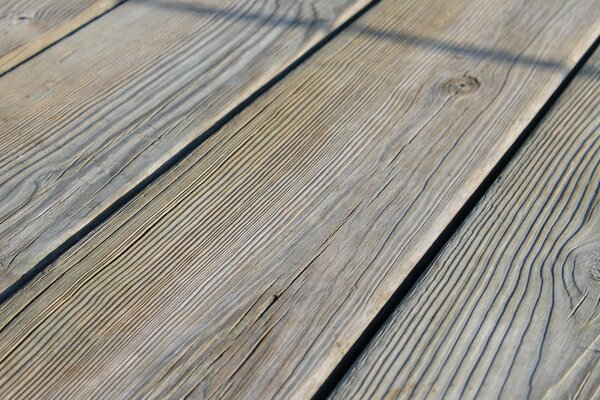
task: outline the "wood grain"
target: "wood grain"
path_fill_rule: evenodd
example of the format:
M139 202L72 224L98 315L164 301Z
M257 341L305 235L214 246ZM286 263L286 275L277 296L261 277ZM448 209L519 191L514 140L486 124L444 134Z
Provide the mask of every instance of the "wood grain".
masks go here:
M110 10L124 0L1 0L0 5L0 75L21 63L79 28L94 19Z
M591 399L600 396L600 70L600 50L589 61L517 156L433 264L427 273L397 310L334 394L332 398L428 398Z
M0 397L23 398L48 397L163 398L167 397L306 398L313 394L415 264L600 33L598 1L415 0L405 1L384 0L342 33L133 200L0 307Z
M365 5L367 0L329 0L307 1L285 0L200 0L184 2L177 0L133 0L124 4L4 77L0 78L0 92L6 100L0 106L0 292L71 238L75 237L95 219L194 140L200 137L229 112L302 55L326 35Z

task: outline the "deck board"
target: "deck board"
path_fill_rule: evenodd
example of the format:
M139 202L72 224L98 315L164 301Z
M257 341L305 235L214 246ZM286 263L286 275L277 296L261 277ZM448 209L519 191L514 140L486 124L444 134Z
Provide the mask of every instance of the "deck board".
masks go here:
M527 126L600 33L598 1L434 0L402 1L384 0L344 31L105 222L0 307L0 396L15 398L56 397L178 397L305 398L311 396L504 153Z
M0 94L8 100L0 104L0 267L0 292L44 261L45 257L76 239L123 198L195 140L201 138L240 104L304 54L320 40L367 4L368 0L273 1L227 0L133 0L127 2L0 79Z
M519 153L417 285L345 378L331 398L506 398L591 399L600 396L600 307L600 78L600 51L596 51Z
M124 0L1 0L0 5L0 75L13 68L87 23L110 10Z

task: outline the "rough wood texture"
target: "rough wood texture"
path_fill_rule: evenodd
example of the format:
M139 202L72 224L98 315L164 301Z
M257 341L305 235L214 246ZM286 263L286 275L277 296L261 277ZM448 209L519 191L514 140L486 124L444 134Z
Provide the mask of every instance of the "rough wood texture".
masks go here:
M366 4L368 0L275 0L245 1L199 0L183 3L176 0L133 0L124 4L1 79L0 92L8 101L0 103L0 292L84 227L183 148L210 128L230 111Z
M0 397L20 398L51 397L161 398L168 397L306 398L313 394L402 280L557 86L600 32L598 1L437 0L389 1L382 2L196 150L0 307Z
M111 9L124 0L1 0L0 5L0 75L49 46L80 27Z
M595 399L600 395L600 52L598 50L534 134L523 150L502 175L374 341L345 379L332 398L418 398Z

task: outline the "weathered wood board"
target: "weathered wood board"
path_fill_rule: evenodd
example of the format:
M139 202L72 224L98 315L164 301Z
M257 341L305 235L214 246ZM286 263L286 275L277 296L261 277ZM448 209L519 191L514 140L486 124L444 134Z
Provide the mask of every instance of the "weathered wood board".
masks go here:
M431 268L398 309L335 392L332 398L428 398L591 399L600 396L600 127L600 50L596 52L523 148L433 264Z
M132 0L122 5L0 79L0 92L5 100L0 105L0 292L71 238L75 237L95 219L194 140L200 137L237 106L305 53L321 39L367 4L367 0L272 1L200 0L181 2L177 0Z
M384 0L342 33L125 206L0 307L0 396L15 398L55 397L160 398L169 397L306 398L314 393L385 302L525 127L600 33L600 9L596 0L563 1L469 0Z
M0 5L0 75L36 54L92 20L110 10L124 0L1 0Z

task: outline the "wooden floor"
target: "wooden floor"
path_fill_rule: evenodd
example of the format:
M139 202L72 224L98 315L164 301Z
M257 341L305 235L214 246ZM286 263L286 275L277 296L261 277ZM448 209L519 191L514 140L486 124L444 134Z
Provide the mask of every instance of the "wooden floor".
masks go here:
M230 398L234 399L305 398L505 398L600 399L600 49L600 0L0 0L0 399Z

